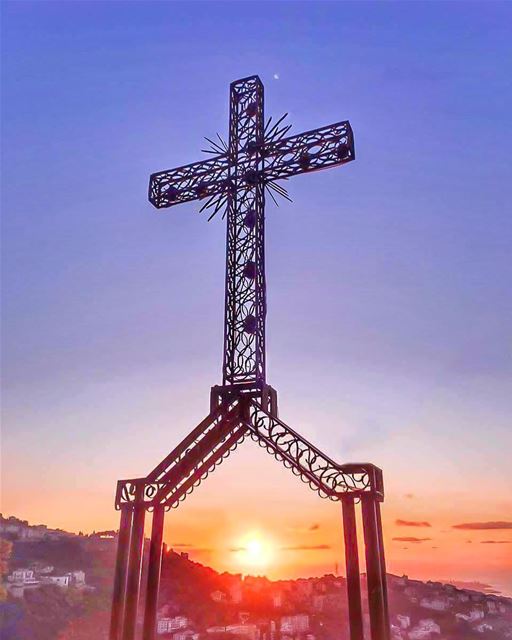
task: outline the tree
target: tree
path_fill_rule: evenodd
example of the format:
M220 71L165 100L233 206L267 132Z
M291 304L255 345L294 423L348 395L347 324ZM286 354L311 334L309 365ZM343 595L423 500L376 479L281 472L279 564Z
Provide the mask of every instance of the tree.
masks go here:
M107 611L97 611L87 615L76 618L70 621L57 637L57 640L106 640L108 634L109 616Z

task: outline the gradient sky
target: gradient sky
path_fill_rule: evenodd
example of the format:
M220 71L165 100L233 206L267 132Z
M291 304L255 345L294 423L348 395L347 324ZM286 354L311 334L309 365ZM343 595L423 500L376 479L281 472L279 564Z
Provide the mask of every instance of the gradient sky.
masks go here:
M113 496L116 479L144 475L207 413L209 387L220 381L223 306L224 224L197 214L198 204L187 204L158 216L146 200L149 173L200 159L203 135L227 134L228 82L258 72L266 87L266 115L289 112L294 133L349 118L355 131L357 160L346 167L294 179L287 184L294 203L267 207L268 381L279 390L281 417L340 462L370 460L383 468L387 492L384 515L389 570L421 578L478 581L512 594L512 502L511 217L512 5L508 3L325 3L3 2L3 512L77 531L116 527ZM254 445L246 444L167 521L166 542L217 568L248 571L241 555L229 550L258 535L273 551L273 560L263 570L274 578L331 572L342 556L339 506L321 500Z

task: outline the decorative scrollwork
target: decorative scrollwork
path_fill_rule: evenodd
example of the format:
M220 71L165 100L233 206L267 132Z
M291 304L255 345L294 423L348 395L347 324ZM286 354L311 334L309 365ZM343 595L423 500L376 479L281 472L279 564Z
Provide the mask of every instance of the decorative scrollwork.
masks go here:
M251 437L307 484L322 497L337 501L346 493L357 494L373 492L379 499L383 499L382 475L380 469L370 463L342 465L336 463L276 417L264 410L258 402L252 401L250 407L250 422L245 423L251 430Z
M145 478L119 481L115 507L143 505L148 510L157 505L164 505L166 509L175 508L227 457L248 435L323 498L337 501L347 494L357 497L369 492L379 499L383 499L382 473L376 466L368 463L360 464L338 464L327 456L279 419L264 409L258 401L238 395L233 397L227 404L221 405L213 412Z

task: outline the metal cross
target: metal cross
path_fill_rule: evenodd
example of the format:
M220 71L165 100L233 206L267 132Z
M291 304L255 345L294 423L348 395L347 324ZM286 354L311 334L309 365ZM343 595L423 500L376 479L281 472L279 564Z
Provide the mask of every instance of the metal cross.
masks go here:
M289 137L284 137L291 125L281 126L282 118L272 125L272 120L264 123L264 87L258 75L232 82L230 89L229 141L227 146L219 136L219 143L210 141L216 157L180 167L152 174L150 178L149 199L154 206L160 209L195 200L206 200L204 208L213 208L212 216L225 206L227 214L227 232L223 380L223 384L262 389L265 384L265 327L266 305L264 249L265 191L274 198L273 192L286 197L286 191L275 181L347 163L355 158L352 128L347 120Z
M210 141L215 158L151 175L149 199L158 209L197 199L204 200L203 209L212 208L212 216L225 207L227 218L227 241L223 385L211 388L209 413L147 476L118 480L115 503L121 514L117 550L109 640L136 640L146 512L153 512L144 605L143 640L155 640L165 512L177 507L246 438L253 439L322 497L342 503L350 635L351 640L364 640L363 619L355 505L360 502L365 547L368 604L371 640L390 640L385 561L380 504L384 499L383 472L372 463L339 464L310 443L278 417L277 394L265 381L265 322L264 217L265 193L287 196L286 191L277 181L292 176L346 163L354 159L353 135L347 121L285 138L290 126L281 124L284 118L264 124L262 83L257 75L231 83L229 143Z

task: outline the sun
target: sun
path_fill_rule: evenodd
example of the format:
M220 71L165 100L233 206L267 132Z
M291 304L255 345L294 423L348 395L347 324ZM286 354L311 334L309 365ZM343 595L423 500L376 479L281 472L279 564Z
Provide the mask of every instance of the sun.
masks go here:
M273 546L271 540L258 532L253 532L245 535L238 550L238 560L240 564L250 567L257 567L261 568L266 567L272 562L274 554Z

